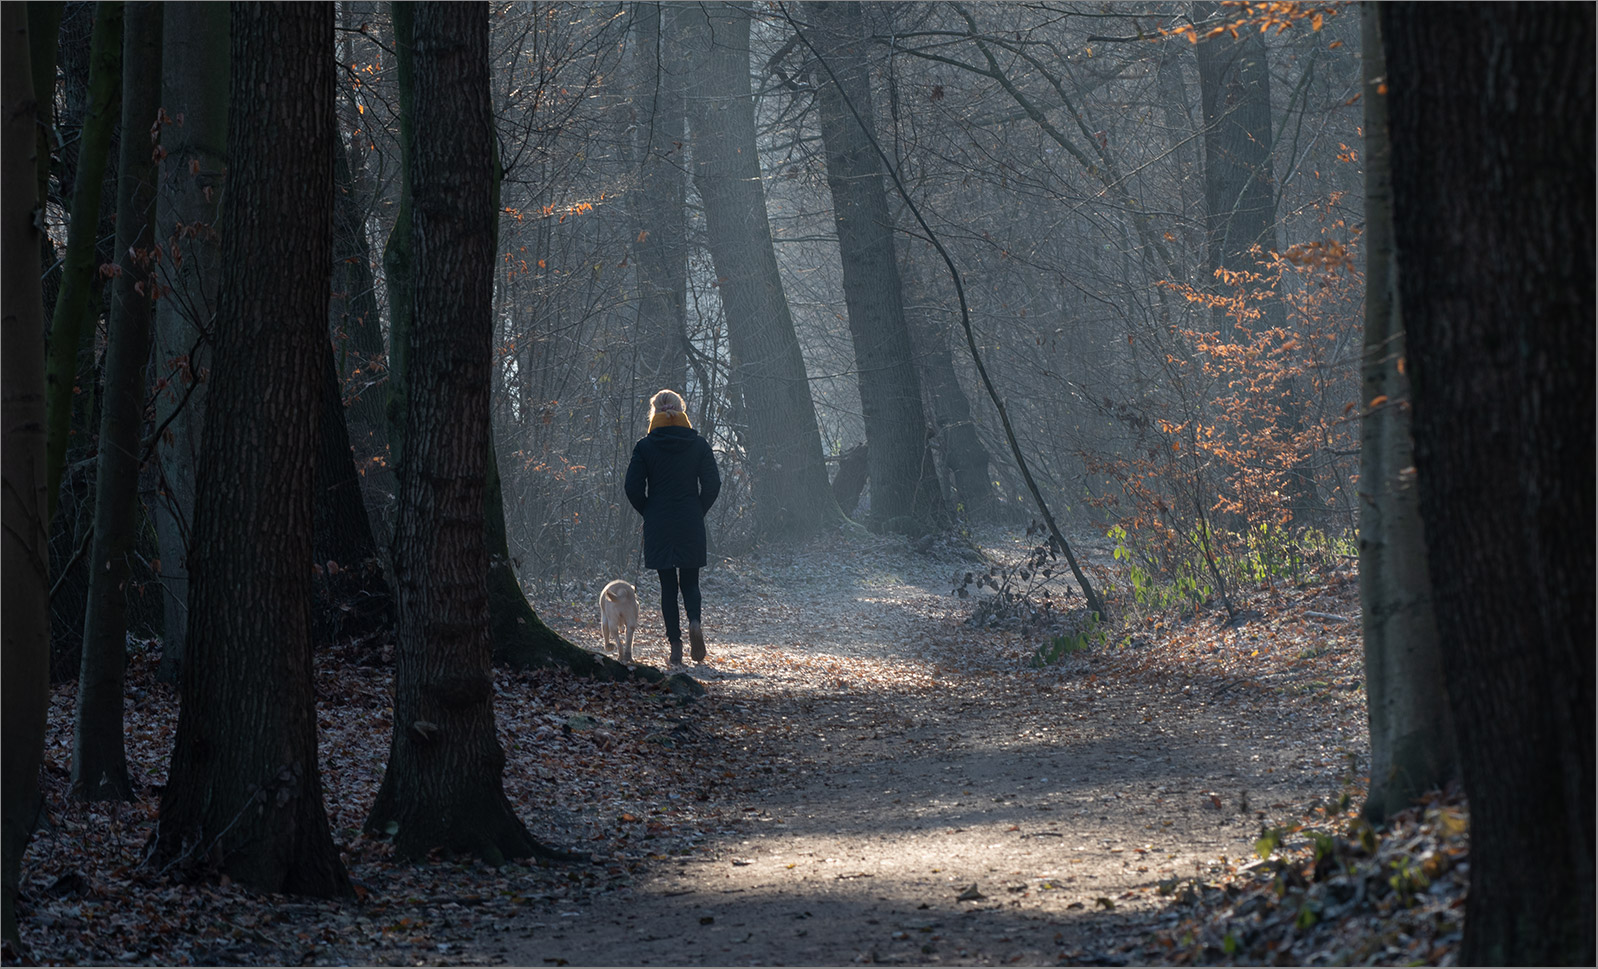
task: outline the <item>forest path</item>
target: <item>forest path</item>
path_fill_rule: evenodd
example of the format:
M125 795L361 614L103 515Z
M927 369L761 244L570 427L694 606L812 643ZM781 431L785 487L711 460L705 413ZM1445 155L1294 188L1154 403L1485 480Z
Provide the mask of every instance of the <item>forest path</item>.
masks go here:
M1336 794L1339 751L1359 744L1342 703L1328 717L1277 702L1284 690L1205 671L1202 663L1153 671L1133 661L1137 646L1083 653L1041 670L1026 664L1039 636L968 626L969 605L949 593L969 565L952 556L915 554L903 541L837 537L780 556L767 555L705 572L705 621L712 662L694 670L711 693L714 722L687 719L688 729L703 737L711 801L740 820L687 850L654 856L627 890L600 894L526 927L524 939L501 939L496 956L518 965L1033 964L1115 961L1112 951L1160 921L1174 921L1157 883L1211 872L1249 856L1263 816ZM644 583L645 631L634 653L645 662L664 658L653 587ZM1001 559L1019 560L1028 549L1021 536L993 533L983 545ZM582 643L587 630L563 630Z

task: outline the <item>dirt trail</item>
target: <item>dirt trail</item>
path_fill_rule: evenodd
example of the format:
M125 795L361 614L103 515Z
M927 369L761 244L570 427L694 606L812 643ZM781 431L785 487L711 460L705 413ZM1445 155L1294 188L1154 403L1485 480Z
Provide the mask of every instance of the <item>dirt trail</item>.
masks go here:
M657 856L631 887L540 918L484 953L518 965L748 965L1117 963L1109 949L1169 915L1156 886L1247 856L1265 814L1336 793L1337 751L1362 745L1358 731L1280 709L1269 690L1242 690L1226 678L1115 676L1102 655L1082 654L1040 671L1024 662L1036 639L965 626L970 605L950 596L954 576L969 567L955 557L911 554L902 542L840 541L705 574L706 616L713 661L697 672L716 701L718 723L688 721L726 760L713 800L731 805L742 820L691 850ZM637 656L651 662L665 646L650 639L650 623Z

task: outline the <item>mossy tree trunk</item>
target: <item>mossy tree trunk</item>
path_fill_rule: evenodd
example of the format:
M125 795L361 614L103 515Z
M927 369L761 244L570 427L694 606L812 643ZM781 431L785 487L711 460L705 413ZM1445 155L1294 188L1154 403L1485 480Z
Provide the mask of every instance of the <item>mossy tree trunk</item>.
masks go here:
M105 356L103 400L98 445L94 523L89 572L90 577L76 707L72 776L72 792L88 800L131 800L133 793L128 773L123 730L123 701L128 623L126 591L136 524L143 519L136 508L153 309L158 281L153 241L156 170L148 131L159 128L161 73L162 11L159 4L142 0L125 4L122 114L117 186L116 267Z
M165 621L159 677L168 682L178 681L186 644L190 532L193 526L194 492L211 361L211 330L221 272L220 238L217 227L226 181L230 4L173 1L163 5L163 106L171 117L182 115L185 123L166 127L157 210L157 237L165 248L162 264L164 296L156 304L153 360L156 378L155 421L161 431L156 446L160 486L148 502L158 535Z
M1430 575L1416 492L1410 436L1411 395L1404 371L1404 336L1395 276L1384 64L1377 14L1368 6L1362 10L1365 120L1367 284L1362 396L1368 407L1362 422L1360 491L1360 585L1371 754L1370 788L1362 814L1376 824L1458 777L1454 734L1431 595Z
M30 73L28 11L21 3L0 4L0 207L0 366L3 370L3 399L0 405L0 477L4 477L0 495L0 570L5 577L5 614L0 646L0 710L4 742L0 747L0 927L5 939L22 952L14 907L23 855L37 812L49 697L49 636L44 354L42 293L38 284L40 201L35 189L36 103Z
M89 329L102 280L98 272L96 249L99 212L113 130L120 111L123 10L121 0L104 0L96 5L91 45L89 97L79 141L75 182L61 286L51 325L46 371L48 421L47 440L47 485L53 517L71 430L78 370L78 349Z

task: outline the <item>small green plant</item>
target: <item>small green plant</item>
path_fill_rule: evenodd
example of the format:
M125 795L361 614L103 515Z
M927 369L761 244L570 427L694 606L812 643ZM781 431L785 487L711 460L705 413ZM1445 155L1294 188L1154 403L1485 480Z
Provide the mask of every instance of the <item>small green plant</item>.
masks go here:
M1284 833L1280 827L1271 827L1262 830L1260 838L1255 842L1254 849L1255 854L1262 860L1267 860L1274 851L1282 844Z
M1211 529L1207 521L1200 521L1183 533L1170 529L1157 533L1130 532L1122 524L1111 527L1106 534L1113 543L1113 556L1120 565L1133 603L1139 610L1152 611L1203 605L1218 595L1225 601L1227 587L1234 583L1260 584L1279 579L1301 584L1313 575L1311 565L1353 555L1358 543L1353 535L1331 536L1314 529L1295 530L1269 521L1246 527L1241 533ZM1206 557L1206 549L1214 550L1214 566Z
M1389 866L1392 872L1387 880L1404 906L1409 907L1413 905L1415 895L1429 887L1430 881L1422 871L1413 865L1409 856L1405 855L1390 861Z
M1203 563L1196 558L1181 558L1160 562L1151 555L1137 551L1129 541L1126 528L1115 524L1106 534L1115 544L1113 555L1116 561L1124 563L1127 578L1131 585L1132 597L1138 607L1152 611L1198 604L1209 600L1213 592L1212 586L1202 576Z
M1101 645L1107 641L1107 632L1098 628L1098 623L1090 619L1087 626L1079 632L1059 635L1052 637L1038 647L1029 662L1032 667L1040 669L1058 662L1065 657L1087 650L1097 643Z
M1295 920L1296 929L1303 931L1313 927L1319 920L1319 915L1313 902L1306 900L1300 909Z

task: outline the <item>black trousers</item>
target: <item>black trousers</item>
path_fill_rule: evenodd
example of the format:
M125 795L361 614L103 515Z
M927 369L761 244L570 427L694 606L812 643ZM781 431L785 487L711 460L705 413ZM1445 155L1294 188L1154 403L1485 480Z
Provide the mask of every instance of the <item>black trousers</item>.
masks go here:
M701 622L701 597L698 568L657 569L660 578L661 592L660 601L667 638L671 643L682 644L682 635L678 604L678 596L680 591L683 605L690 623Z

